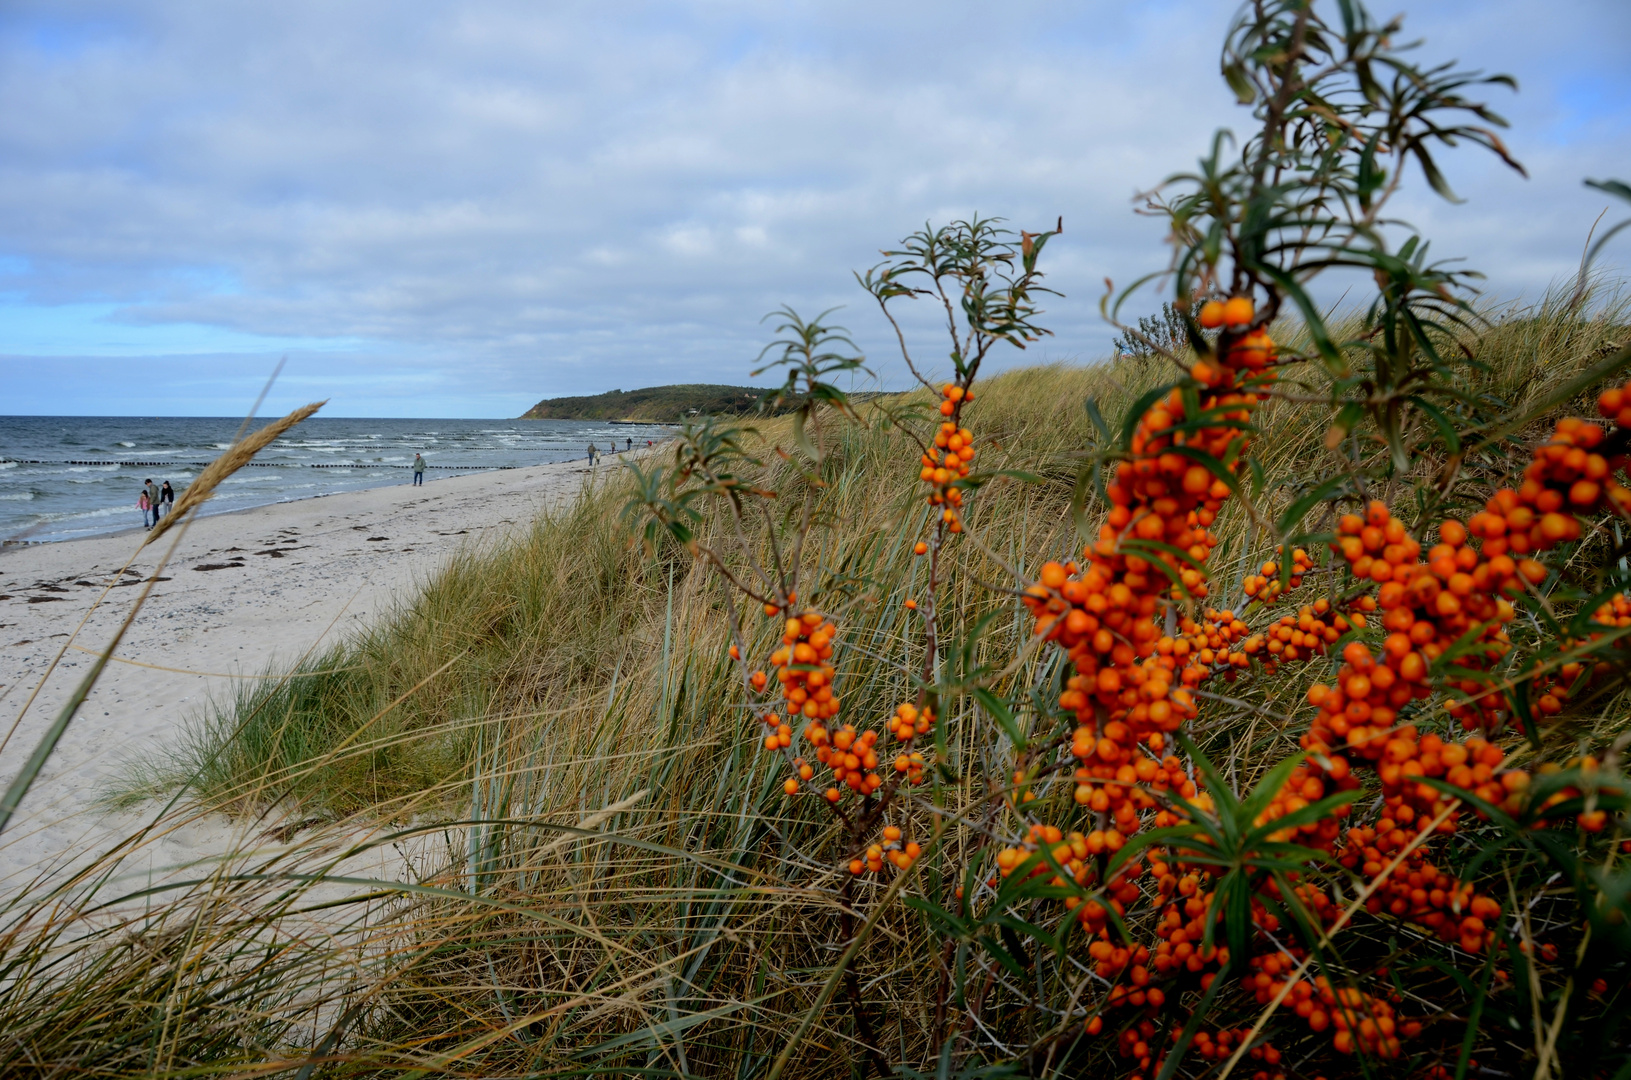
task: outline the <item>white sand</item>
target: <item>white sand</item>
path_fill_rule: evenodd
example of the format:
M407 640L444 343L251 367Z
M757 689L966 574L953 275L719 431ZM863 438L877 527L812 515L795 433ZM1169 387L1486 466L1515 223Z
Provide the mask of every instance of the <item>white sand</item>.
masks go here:
M259 675L331 643L379 612L464 544L485 542L530 525L536 516L576 496L590 479L586 461L429 480L423 487L399 486L325 496L196 520L115 655L127 661L110 664L0 840L0 898L37 885L42 874L81 864L152 820L154 811L106 812L97 805L128 757L155 751L210 700L229 701L233 675ZM0 550L0 666L0 734L11 727L28 697L104 586L118 572L141 538L139 529L124 534ZM8 784L94 659L90 653L70 648L0 752L0 785ZM186 825L146 848L128 870L150 872L228 850L247 826L208 818ZM135 584L114 589L74 641L95 653L104 648L141 588ZM148 576L171 541L168 535L141 553L131 569ZM620 466L615 456L595 470L603 476Z

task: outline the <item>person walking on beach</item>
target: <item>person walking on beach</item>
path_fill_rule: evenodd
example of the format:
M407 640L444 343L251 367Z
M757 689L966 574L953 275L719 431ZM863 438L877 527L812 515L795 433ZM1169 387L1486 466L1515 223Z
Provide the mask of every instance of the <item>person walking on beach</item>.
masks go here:
M162 483L159 494L156 518L166 515L173 509L175 498L171 483L167 480Z
M628 437L630 438L626 438L626 452L632 450L632 437Z
M144 528L150 529L155 525L154 508L148 496L146 486L141 491L137 505L143 514L144 522Z
M143 494L152 512L152 520L149 527L156 526L162 512L160 501L160 491L151 479L147 479L144 484Z
M422 486L423 482L425 467L425 463L421 454L416 452L415 458L413 464L413 477L412 482L413 486Z
M588 456L588 461L591 467L593 467L595 463L595 458L597 451L596 447L593 443L589 443L587 450Z

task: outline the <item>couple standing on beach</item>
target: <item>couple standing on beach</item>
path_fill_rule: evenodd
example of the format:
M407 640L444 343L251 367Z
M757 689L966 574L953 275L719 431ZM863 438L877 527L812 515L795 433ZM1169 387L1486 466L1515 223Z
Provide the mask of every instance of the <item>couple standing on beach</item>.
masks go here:
M169 481L164 481L161 488L154 485L153 479L146 479L137 506L144 514L144 527L150 529L156 526L162 517L174 505L174 492Z
M595 458L601 454L594 443L588 444L588 461L592 467L595 463ZM610 452L614 453L618 453L615 444L616 440L614 438L611 442ZM630 438L626 440L626 450L632 450L632 446L633 440ZM651 445L649 439L647 446Z

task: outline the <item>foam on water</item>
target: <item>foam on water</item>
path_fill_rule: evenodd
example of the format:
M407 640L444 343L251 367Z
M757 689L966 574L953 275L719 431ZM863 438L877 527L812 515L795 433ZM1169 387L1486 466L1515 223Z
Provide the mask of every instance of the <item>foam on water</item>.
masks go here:
M0 417L0 539L58 540L139 527L143 520L136 504L143 480L170 481L179 497L204 463L229 447L242 418L170 418ZM217 512L305 497L410 482L413 454L422 453L430 466L429 481L470 471L582 459L590 442L602 448L665 438L672 429L575 421L366 420L318 417L309 420L262 452L256 465L231 477L210 504Z

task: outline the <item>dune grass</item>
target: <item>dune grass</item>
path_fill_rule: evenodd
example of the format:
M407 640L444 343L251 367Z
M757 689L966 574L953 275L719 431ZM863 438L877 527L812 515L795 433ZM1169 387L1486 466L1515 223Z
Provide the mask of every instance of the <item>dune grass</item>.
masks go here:
M464 778L480 730L501 741L519 731L598 755L623 730L632 739L650 734L650 716L721 740L746 734L720 652L727 639L724 611L706 578L676 549L647 556L619 520L629 489L614 478L507 545L463 550L424 588L371 628L304 665L318 674L244 685L236 701L194 727L169 775L194 777L195 796L207 804L252 807L262 800L287 797L334 815L421 800L424 792ZM1095 436L1084 402L1094 398L1104 416L1117 417L1141 392L1167 377L1163 360L1147 359L1094 367L1057 365L1011 372L986 383L976 421L995 445L984 466L1030 472L1042 482L999 481L980 492L975 511L980 528L1011 543L1006 560L1023 569L1077 546L1068 512L1081 451ZM895 530L910 516L916 489L910 444L874 410L862 410L867 422L838 430L830 488L822 495L821 574L851 622L880 655L902 630L900 603L911 593L913 561ZM1612 291L1583 319L1568 316L1564 293L1496 311L1475 346L1484 372L1468 371L1493 411L1523 407L1625 344L1631 304ZM1268 477L1262 510L1272 512L1329 474L1338 462L1323 449L1325 413L1283 403L1263 412L1258 452ZM880 706L899 682L857 655L845 670L848 700ZM1218 524L1225 557L1254 562L1266 552L1243 514L1233 508ZM750 446L764 456L789 438L783 423L770 420ZM961 569L1003 586L1001 568L965 549ZM1002 602L973 590L958 598L974 618ZM1239 571L1219 582L1218 607L1239 603ZM1488 483L1505 455L1498 451L1468 466Z
M787 800L726 662L726 616L717 584L678 546L644 551L619 518L629 490L613 480L506 544L469 549L372 627L282 680L258 682L192 728L156 786L181 786L190 814L223 808L255 824L238 851L156 891L120 883L122 851L0 913L0 1067L19 1075L233 1072L339 1075L760 1076L822 991L843 944L887 885L863 883L853 910L841 894L840 838L813 799ZM830 427L812 558L817 601L842 627L839 691L856 722L881 718L906 691L899 659L921 566L900 523L922 513L911 444L869 408L860 423ZM1004 563L1025 572L1081 546L1069 510L1081 449L1095 438L1086 400L1113 419L1167 372L1146 361L1021 369L985 382L972 421L987 440L981 467L1032 472L1038 481L997 480L980 492L968 517ZM1475 343L1483 369L1468 384L1504 407L1522 406L1626 344L1631 306L1611 292L1580 315L1558 298L1499 312ZM876 1040L893 1060L933 1073L945 1022L931 1007L932 938L913 909L890 904L851 967ZM1027 1008L1001 978L982 976L980 1021L959 1021L958 1050L1021 1063L1023 1074L1065 1076L1112 1068L1052 1039L1080 1019ZM1249 706L1209 701L1197 739L1242 789L1294 744L1301 672L1256 686ZM995 614L973 657L1013 657L1030 637L1018 603L1002 566L970 544L955 545L956 583L940 596L958 626ZM1326 412L1281 404L1262 413L1263 508L1284 506L1333 467L1322 445ZM938 896L980 833L1013 827L987 813L988 791L947 787L912 804L922 836L944 824L944 843L918 866L912 888ZM822 1011L786 1076L847 1076L864 1068L852 1009ZM943 718L954 770L984 776L1006 760L1007 738L960 705ZM1235 509L1220 520L1216 606L1238 603L1240 577L1273 543ZM1550 739L1601 742L1625 727L1618 702L1553 727ZM1059 661L1038 651L997 687L1046 685ZM287 844L262 836L256 815L316 825ZM1081 974L1039 952L1036 980L1068 988ZM1468 490L1501 478L1500 447L1469 467ZM748 638L761 655L779 629L754 618ZM767 457L786 429L767 420L755 445ZM1069 800L1068 783L1038 785L1042 800ZM1523 1044L1529 1033L1491 1032L1492 1045ZM778 479L785 498L802 490L790 469Z

